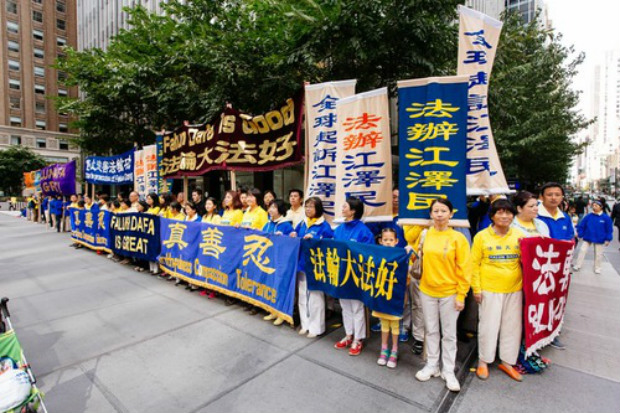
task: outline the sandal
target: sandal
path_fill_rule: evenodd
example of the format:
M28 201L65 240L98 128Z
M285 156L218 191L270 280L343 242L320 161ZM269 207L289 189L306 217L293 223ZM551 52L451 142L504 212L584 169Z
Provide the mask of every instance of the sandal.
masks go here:
M337 349L344 349L350 347L353 341L352 340L352 339L345 337L335 344L334 347Z
M390 354L389 350L386 348L387 349L382 349L380 355L379 359L377 360L377 364L381 366L385 366L387 363L388 358Z
M392 369L397 367L398 352L396 351L392 351L388 360L387 365L388 368L392 368Z

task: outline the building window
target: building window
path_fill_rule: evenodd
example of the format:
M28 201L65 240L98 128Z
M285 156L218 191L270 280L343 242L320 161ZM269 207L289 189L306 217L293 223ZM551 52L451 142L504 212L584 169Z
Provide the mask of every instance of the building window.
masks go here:
M21 84L20 80L14 79L9 79L9 85L10 89L19 90L21 89Z
M46 111L46 107L45 102L37 102L39 101L35 102L35 111L38 113L45 113Z
M19 135L11 135L11 145L21 145L22 141L21 140L21 136Z
M58 71L57 73L57 77L59 82L64 83L65 80L66 82L67 76L66 72Z
M65 20L61 19L57 19L57 23L56 24L58 29L63 30L65 30L66 26L66 24Z
M36 147L40 149L45 149L47 145L46 144L46 139L44 138L37 138L36 141ZM37 123L39 122L38 120Z
M39 22L43 22L43 16L42 12L34 10L33 9L32 16L33 21Z
M34 72L35 76L40 77L45 77L45 69L44 67L36 66L34 68Z
M19 43L10 40L7 42L9 51L18 52L19 52Z
M68 96L68 93L66 89L63 89L59 88L58 91L58 96L60 96L64 97Z
M44 50L39 48L34 48L34 56L37 58L44 58Z
M9 13L17 14L17 6L16 2L8 0L7 0L6 5L6 11Z
M9 59L8 62L8 66L9 70L18 71L20 70L20 62L18 61L13 60Z
M38 4L42 4L42 1L44 0L33 0L33 2Z
M57 1L56 4L56 10L61 13L65 13L66 9L66 5L65 5L64 1Z
M10 108L16 110L20 110L21 108L21 98L16 96L10 96Z
M68 132L68 127L67 123L59 123L59 131L62 132Z
M46 86L42 85L35 84L35 92L36 94L40 94L45 95L45 87Z
M13 126L21 126L21 119L20 117L12 116L10 118L10 125Z
M35 122L36 129L45 130L46 128L46 121L44 120L38 120L38 118Z
M61 37L57 37L57 46L61 46L62 47L66 46L67 42L67 40L65 38Z
M44 37L44 32L40 30L34 29L33 30L33 37L36 41L37 40L43 41Z
M16 34L19 33L19 27L18 23L10 21L7 21L7 29L8 33L12 33Z

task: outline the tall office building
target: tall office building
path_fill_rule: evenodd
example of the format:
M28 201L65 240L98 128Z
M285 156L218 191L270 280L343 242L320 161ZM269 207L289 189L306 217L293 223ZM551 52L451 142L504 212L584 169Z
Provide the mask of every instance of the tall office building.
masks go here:
M77 5L78 45L79 50L83 50L92 48L107 49L111 38L117 34L122 29L128 29L129 25L127 21L129 15L123 9L127 7L132 8L138 6L142 6L150 12L159 14L162 13L161 3L168 3L170 0L80 0Z
M62 84L67 75L52 67L58 57L63 54L62 48L67 45L75 47L77 42L75 5L77 0L2 0L0 11L0 57L0 149L5 149L13 145L20 145L31 148L51 163L62 163L78 157L80 152L69 143L70 132L69 127L70 120L68 116L57 112L52 98L56 96L77 96L77 88L68 88Z
M588 132L589 145L586 149L585 155L580 158L591 188L598 188L599 181L611 179L612 182L620 172L620 50L606 52L601 62L595 66L592 81L590 93L591 99L590 105L589 118L596 121L590 125Z
M548 28L552 25L548 17L548 10L546 5L543 0L506 0L505 5L506 12L516 12L520 14L522 19L525 23L529 23L535 20L538 10L540 14L538 18L538 23L541 27Z
M500 20L501 15L505 9L505 0L466 0L465 5L470 8L478 11L496 19Z

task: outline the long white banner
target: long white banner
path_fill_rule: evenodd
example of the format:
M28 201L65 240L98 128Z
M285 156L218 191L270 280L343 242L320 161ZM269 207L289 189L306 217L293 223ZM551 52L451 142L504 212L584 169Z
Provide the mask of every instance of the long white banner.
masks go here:
M338 100L336 107L336 113L338 120L338 140L336 158L336 193L335 202L337 223L344 220L341 211L342 205L349 196L358 197L364 204L364 220L368 222L392 221L392 165L389 108L387 88L382 88Z
M356 80L346 80L305 86L306 149L305 178L305 194L306 198L313 196L319 197L323 203L325 211L325 219L332 224L335 213L336 179L336 158L337 142L340 140L337 127L339 120L336 115L336 103L339 99L354 95L355 91Z
M467 138L467 195L480 195L504 193L510 192L497 152L490 124L488 110L488 84L502 27L502 22L476 11L460 5L459 10L460 19L458 61L457 75L469 75Z

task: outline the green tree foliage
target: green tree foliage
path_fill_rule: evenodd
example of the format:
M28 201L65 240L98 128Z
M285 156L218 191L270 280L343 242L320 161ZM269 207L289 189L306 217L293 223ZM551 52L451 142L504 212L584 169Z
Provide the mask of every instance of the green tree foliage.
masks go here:
M46 162L38 155L28 148L17 146L12 146L6 150L0 151L0 187L6 195L20 195L22 189L23 173L39 169L46 166Z
M573 135L591 123L575 110L580 95L571 88L571 82L584 58L584 54L574 55L574 48L561 45L561 36L540 28L536 24L524 25L516 15L508 15L505 21L490 82L489 101L490 119L503 168L507 177L515 177L530 188L546 181L564 182L568 175L572 157L582 149L570 139Z
M131 29L116 36L107 50L68 51L57 67L68 73L67 84L79 86L85 97L82 101L59 97L58 104L61 110L77 115L80 132L78 143L87 153L105 154L129 149L135 141L141 145L154 140L153 130L174 128L184 121L199 122L208 120L226 103L251 113L260 113L279 103L301 88L304 81L314 82L358 78L358 92L388 85L394 90L396 80L453 73L455 65L457 35L454 24L458 0L420 0L409 2L390 0L296 0L284 2L273 0L193 0L184 5L175 0L165 6L166 14L158 17L138 7L130 12Z

